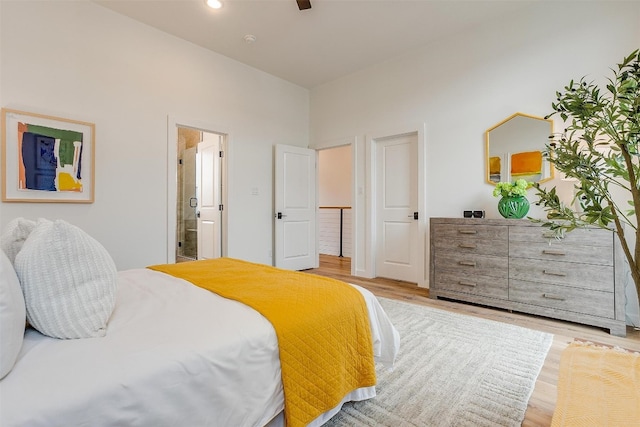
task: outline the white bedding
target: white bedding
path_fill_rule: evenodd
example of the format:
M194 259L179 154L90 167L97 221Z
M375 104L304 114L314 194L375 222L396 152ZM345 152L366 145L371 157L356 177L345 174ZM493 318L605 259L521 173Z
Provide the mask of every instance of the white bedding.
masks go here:
M31 329L26 333L23 346L13 370L0 383L0 426L91 426L264 426L283 410L283 397L276 335L270 323L254 310L240 303L225 299L182 280L146 268L119 272L118 300L105 337L73 340L60 340L47 337ZM391 367L399 346L399 336L372 293L356 286L365 297L370 317L376 360ZM348 400L360 400L376 394L373 388L357 390ZM317 420L314 424L325 422L325 417Z

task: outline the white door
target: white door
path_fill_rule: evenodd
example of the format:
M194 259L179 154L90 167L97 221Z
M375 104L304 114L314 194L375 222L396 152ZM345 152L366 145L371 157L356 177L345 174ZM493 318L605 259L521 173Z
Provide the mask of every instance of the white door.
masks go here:
M197 211L197 259L209 259L221 257L221 222L220 199L220 159L221 135L209 133L203 133L203 140L197 145L196 164L196 194L198 206Z
M417 175L418 163L417 134L410 134L376 140L376 173L375 177L376 199L376 276L417 283L418 277L418 179Z
M314 150L292 146L276 145L275 158L275 266L286 269L300 270L318 267L318 257L316 245L316 154Z

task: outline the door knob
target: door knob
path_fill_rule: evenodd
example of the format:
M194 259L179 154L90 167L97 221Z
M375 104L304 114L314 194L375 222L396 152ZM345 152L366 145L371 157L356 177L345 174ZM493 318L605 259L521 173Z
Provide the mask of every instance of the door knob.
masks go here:
M276 216L277 219L282 219L286 217L288 215L285 215L280 212L278 212Z

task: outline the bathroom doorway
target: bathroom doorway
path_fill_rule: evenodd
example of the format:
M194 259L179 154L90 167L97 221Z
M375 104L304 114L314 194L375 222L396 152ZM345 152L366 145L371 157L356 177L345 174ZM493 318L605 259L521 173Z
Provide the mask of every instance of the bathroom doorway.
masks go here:
M225 135L184 127L178 127L177 155L176 248L175 254L177 262L222 257L223 223L223 205L222 201L223 175L223 149Z

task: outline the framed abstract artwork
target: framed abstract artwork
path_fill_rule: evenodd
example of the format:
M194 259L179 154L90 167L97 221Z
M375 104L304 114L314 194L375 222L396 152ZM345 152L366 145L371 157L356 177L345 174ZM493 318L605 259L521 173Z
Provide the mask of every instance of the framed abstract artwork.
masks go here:
M95 125L90 123L2 108L2 141L1 152L3 169L2 202L49 202L94 203L94 171Z

